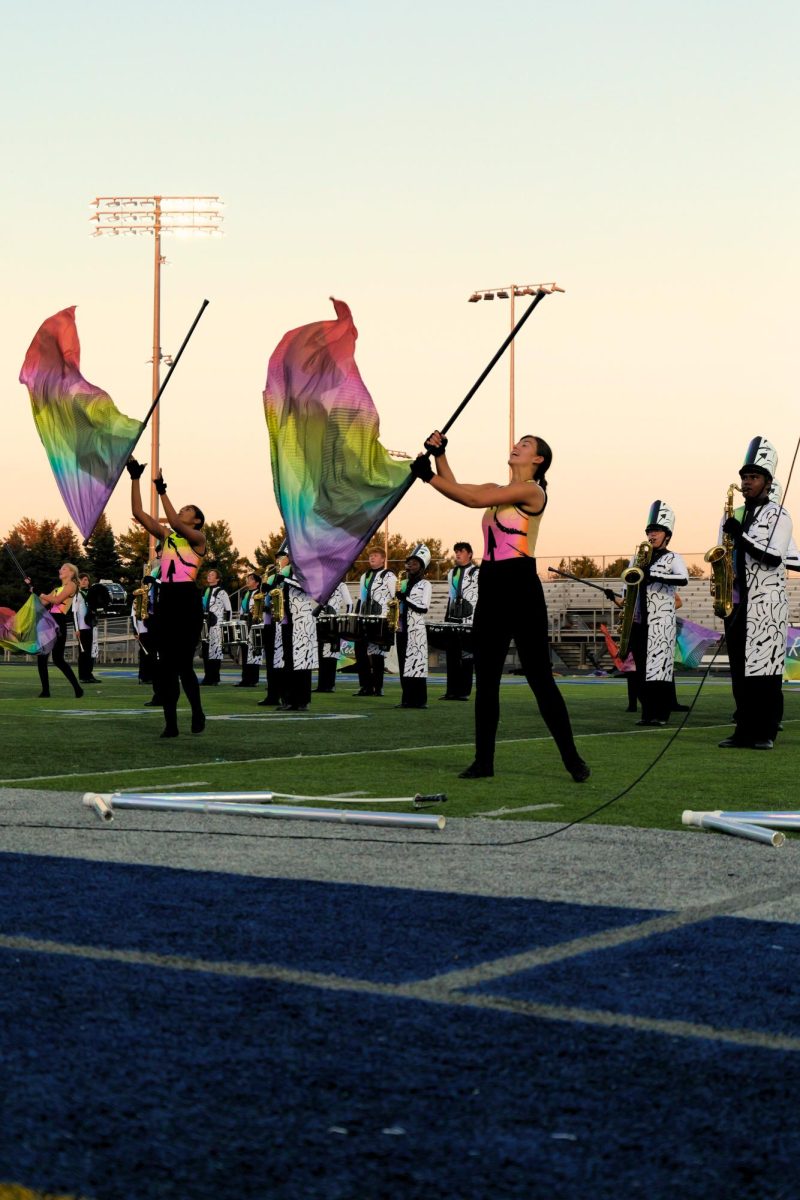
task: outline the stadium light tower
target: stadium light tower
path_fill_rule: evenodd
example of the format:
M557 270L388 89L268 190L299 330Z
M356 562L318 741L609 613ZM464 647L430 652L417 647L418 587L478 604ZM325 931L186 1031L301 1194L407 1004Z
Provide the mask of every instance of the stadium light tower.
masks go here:
M469 297L469 303L475 303L481 300L510 299L510 327L513 331L515 323L515 297L533 296L542 291L546 293L565 291L555 283L551 283L513 284L498 288L476 290ZM512 340L509 350L509 453L513 447L515 442L515 342Z
M152 236L154 240L154 284L152 374L152 399L157 396L160 385L160 367L165 358L161 351L160 331L161 267L166 261L161 252L161 237L165 232L181 236L203 235L208 236L222 235L222 202L218 196L116 196L96 197L92 202L93 236L113 236L136 235ZM157 476L160 466L160 414L157 406L151 418L151 455L152 477ZM159 495L151 482L150 497L150 516L159 520ZM150 556L154 551L154 540L150 538Z

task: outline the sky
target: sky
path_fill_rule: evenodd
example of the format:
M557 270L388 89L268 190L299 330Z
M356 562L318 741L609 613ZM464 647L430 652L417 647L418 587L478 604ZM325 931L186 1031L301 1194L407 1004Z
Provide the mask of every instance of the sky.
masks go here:
M22 517L67 519L17 376L28 344L45 317L76 303L84 374L131 416L143 417L150 399L153 251L149 238L91 238L90 202L96 195L217 194L226 202L223 239L164 239L162 348L174 354L204 297L210 305L162 400L161 461L174 503L198 503L210 520L225 518L243 555L278 527L262 401L268 357L287 329L333 315L330 295L348 301L358 328L357 363L380 413L383 444L413 454L455 408L508 332L509 302L466 303L474 288L556 280L566 293L546 298L520 334L516 352L516 434L539 433L554 447L549 506L537 546L541 557L630 553L641 539L650 502L664 498L678 514L672 548L693 554L715 543L721 505L753 435L767 436L779 450L778 478L785 482L797 440L798 149L800 7L790 2L603 0L383 3L373 0L212 5L204 0L118 5L43 2L7 8L0 52L4 304L0 351L4 419L0 455L0 535ZM452 429L448 456L458 478L471 482L506 480L509 367L502 361ZM412 541L427 536L480 543L480 513L460 507L417 483L392 516L392 527ZM128 525L128 489L123 478L107 511L117 533ZM800 492L800 471L785 497L790 513Z

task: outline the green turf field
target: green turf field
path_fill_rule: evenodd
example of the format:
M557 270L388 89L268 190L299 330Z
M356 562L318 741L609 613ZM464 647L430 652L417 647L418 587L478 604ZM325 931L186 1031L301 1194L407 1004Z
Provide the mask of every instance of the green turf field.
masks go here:
M681 716L666 730L636 729L635 718L625 712L626 687L619 681L585 679L562 682L581 752L594 772L586 785L576 785L564 770L525 684L510 677L504 684L495 778L465 782L456 776L471 760L473 704L439 703L443 682L430 681L428 711L398 711L399 685L389 680L383 699L354 698L354 676L340 676L335 695L316 697L308 714L282 714L256 707L264 691L235 689L232 671L221 687L203 690L209 723L204 734L192 737L183 701L178 713L183 732L176 740L160 741L161 712L141 707L150 694L128 670L101 671L103 685L87 686L85 698L76 701L58 672L51 670L52 699L39 700L37 673L27 665L0 666L0 743L3 749L0 785L59 790L118 790L186 784L202 788L270 789L300 794L348 793L379 797L446 792L446 815L497 817L553 821L579 818L632 783L670 738ZM717 742L730 732L731 694L726 680L708 681L686 727L642 784L591 820L644 827L678 828L683 808L794 807L800 704L797 691L786 689L785 731L772 753L717 750ZM689 703L698 684L679 681L679 699Z

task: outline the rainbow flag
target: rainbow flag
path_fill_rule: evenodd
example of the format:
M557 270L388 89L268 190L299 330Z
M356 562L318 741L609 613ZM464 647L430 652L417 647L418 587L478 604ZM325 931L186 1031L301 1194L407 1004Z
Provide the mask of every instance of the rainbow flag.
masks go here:
M48 654L57 639L58 628L55 620L36 595L31 595L18 612L7 608L0 608L0 648L28 654Z
M394 459L379 441L379 417L353 358L357 333L348 305L333 299L337 319L312 323L286 333L270 358L264 400L276 500L284 522L296 576L307 593L323 604L413 481L407 461Z
M710 652L716 647L722 636L720 632L698 625L684 618L677 617L677 633L675 655L675 662L689 668L695 668L699 666L705 654Z
M787 640L784 671L784 680L788 682L800 682L800 628L789 627L787 631Z
M28 388L36 427L45 449L67 510L85 539L90 536L140 435L143 425L119 412L108 394L88 382L80 373L80 346L73 305L47 319L40 327L27 352L19 380Z

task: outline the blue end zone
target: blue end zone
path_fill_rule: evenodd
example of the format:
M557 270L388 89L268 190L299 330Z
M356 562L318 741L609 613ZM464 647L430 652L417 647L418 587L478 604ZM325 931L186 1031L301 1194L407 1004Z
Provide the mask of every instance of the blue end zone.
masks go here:
M418 1002L33 954L0 952L0 1053L3 1062L0 1176L49 1191L86 1195L94 1200L268 1200L456 1197L460 1200L601 1200L632 1196L776 1200L792 1195L799 1145L789 1101L800 1088L800 1056L534 1020L511 1014L461 1010Z
M298 881L26 855L0 854L0 933L216 960L268 963L298 969L397 983L613 928L654 914L644 911L385 888Z
M647 1017L689 1021L721 1028L740 1028L800 1037L800 1007L797 1000L798 963L800 959L800 926L724 917L650 937L647 941L584 954L579 959L548 965L493 981L474 990L548 1004L573 1005Z

